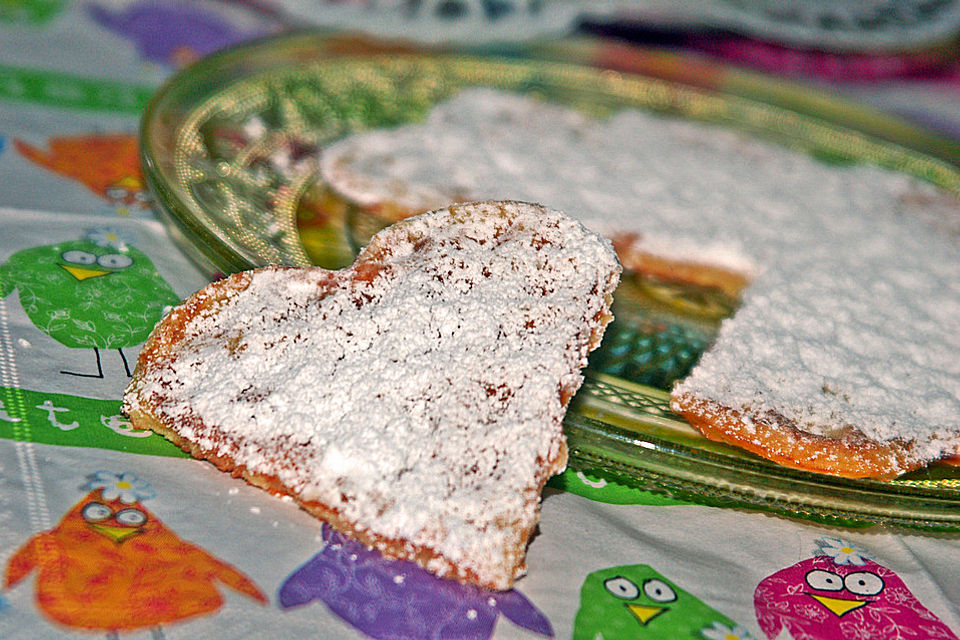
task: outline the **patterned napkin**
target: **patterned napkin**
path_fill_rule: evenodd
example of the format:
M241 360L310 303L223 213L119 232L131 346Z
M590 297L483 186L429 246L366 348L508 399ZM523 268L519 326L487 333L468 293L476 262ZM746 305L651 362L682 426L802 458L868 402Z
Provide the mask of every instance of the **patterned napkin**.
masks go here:
M183 63L234 41L274 32L285 23L267 4L217 2L12 0L0 5L0 364L0 637L18 640L53 638L383 638L576 638L586 640L628 638L956 638L960 625L960 539L879 529L836 529L781 518L682 503L571 471L553 481L544 498L541 526L528 551L529 572L511 592L495 593L438 579L407 563L388 560L344 538L293 506L186 456L160 436L133 428L120 411L120 398L146 334L168 307L207 281L173 243L150 209L137 154L138 119L151 92Z

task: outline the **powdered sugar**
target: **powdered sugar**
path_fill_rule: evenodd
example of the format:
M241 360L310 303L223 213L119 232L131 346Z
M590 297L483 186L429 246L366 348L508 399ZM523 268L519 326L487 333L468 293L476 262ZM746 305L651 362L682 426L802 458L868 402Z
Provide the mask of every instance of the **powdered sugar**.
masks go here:
M519 203L473 205L413 218L380 233L352 268L336 274L319 269L294 270L270 268L243 275L250 284L186 326L187 337L167 364L144 370L136 391L127 394L128 410L159 401L158 413L184 437L257 473L275 475L302 500L317 500L333 508L363 531L429 548L491 583L508 584L516 567L503 565L506 551L522 544L536 522L539 485L545 464L564 458L561 389L576 390L589 348L620 271L610 244L558 213Z
M675 392L693 394L735 409L751 408L755 418L774 412L813 434L828 435L849 424L876 442L914 441L913 455L925 462L960 451L960 262L955 233L960 216L955 198L907 175L868 166L829 166L802 154L733 131L626 110L601 123L566 108L483 89L466 91L436 108L425 123L354 135L327 152L322 160L325 176L334 188L357 202L395 201L411 209L463 197L513 197L535 200L562 209L603 234L640 233L635 249L661 256L736 270L754 278L735 317L724 323L718 341Z

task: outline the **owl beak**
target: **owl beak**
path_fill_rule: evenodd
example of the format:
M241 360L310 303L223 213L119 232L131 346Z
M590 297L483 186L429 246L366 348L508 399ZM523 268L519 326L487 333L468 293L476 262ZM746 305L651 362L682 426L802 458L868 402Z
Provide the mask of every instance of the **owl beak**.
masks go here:
M143 181L133 176L128 175L115 182L112 186L122 187L131 191L138 190L143 188Z
M627 608L634 614L642 624L646 625L654 618L668 610L666 607L657 607L632 604L626 604Z
M60 265L75 278L80 281L90 278L104 275L111 272L103 270L86 268L74 265Z
M91 526L94 530L119 544L133 536L142 532L141 528L120 527L107 525L92 524Z
M855 600L835 598L820 595L810 594L810 595L837 616L840 617L849 612L866 605L869 601L865 600Z

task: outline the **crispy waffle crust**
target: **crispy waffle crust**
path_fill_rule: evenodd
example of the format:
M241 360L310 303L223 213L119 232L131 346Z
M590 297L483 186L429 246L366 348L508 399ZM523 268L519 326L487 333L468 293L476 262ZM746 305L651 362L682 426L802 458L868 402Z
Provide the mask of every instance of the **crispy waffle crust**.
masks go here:
M871 440L854 428L837 429L830 437L803 431L776 414L734 409L690 394L674 393L671 399L671 408L684 417L707 438L741 447L783 465L797 469L846 477L888 479L910 470L924 466L925 462L912 455L912 445L909 441L895 440L881 443Z
M135 426L155 430L193 455L272 493L289 496L307 511L388 556L414 561L434 573L494 589L507 589L524 570L525 549L538 521L540 493L547 479L565 468L567 453L561 422L589 352L601 341L620 268L610 244L559 213L522 202L487 202L453 206L402 221L377 234L351 267L341 271L268 267L238 274L207 286L177 307L158 325L143 349L123 406Z
M708 439L733 445L782 465L801 470L852 478L890 479L909 471L924 467L929 461L915 455L912 443L904 439L893 439L880 442L871 439L854 427L826 426L818 433L805 430L774 411L748 406L736 409L681 389L672 391L670 406ZM625 271L645 274L670 281L717 288L736 300L750 283L746 276L731 270L662 259L635 250L629 233L612 240Z

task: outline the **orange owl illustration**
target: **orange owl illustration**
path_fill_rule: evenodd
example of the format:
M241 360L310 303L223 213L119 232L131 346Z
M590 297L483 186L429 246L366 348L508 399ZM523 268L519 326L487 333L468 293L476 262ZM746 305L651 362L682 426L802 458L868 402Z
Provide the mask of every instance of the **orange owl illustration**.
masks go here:
M48 150L40 149L18 139L13 144L20 154L39 165L66 177L79 181L92 191L116 206L121 214L129 213L131 208L146 209L149 205L149 195L145 187L140 161L137 136L133 134L89 134L91 135L57 137L49 139Z
M148 483L130 474L101 471L93 474L85 488L91 491L69 510L55 528L36 535L14 553L6 566L4 588L12 588L36 570L35 603L46 616L63 626L90 631L102 630L113 638L121 631L151 628L155 638L163 637L162 625L218 611L224 601L218 587L220 583L261 603L268 602L259 588L246 576L201 548L179 538L152 513L142 506L141 501L154 496Z

